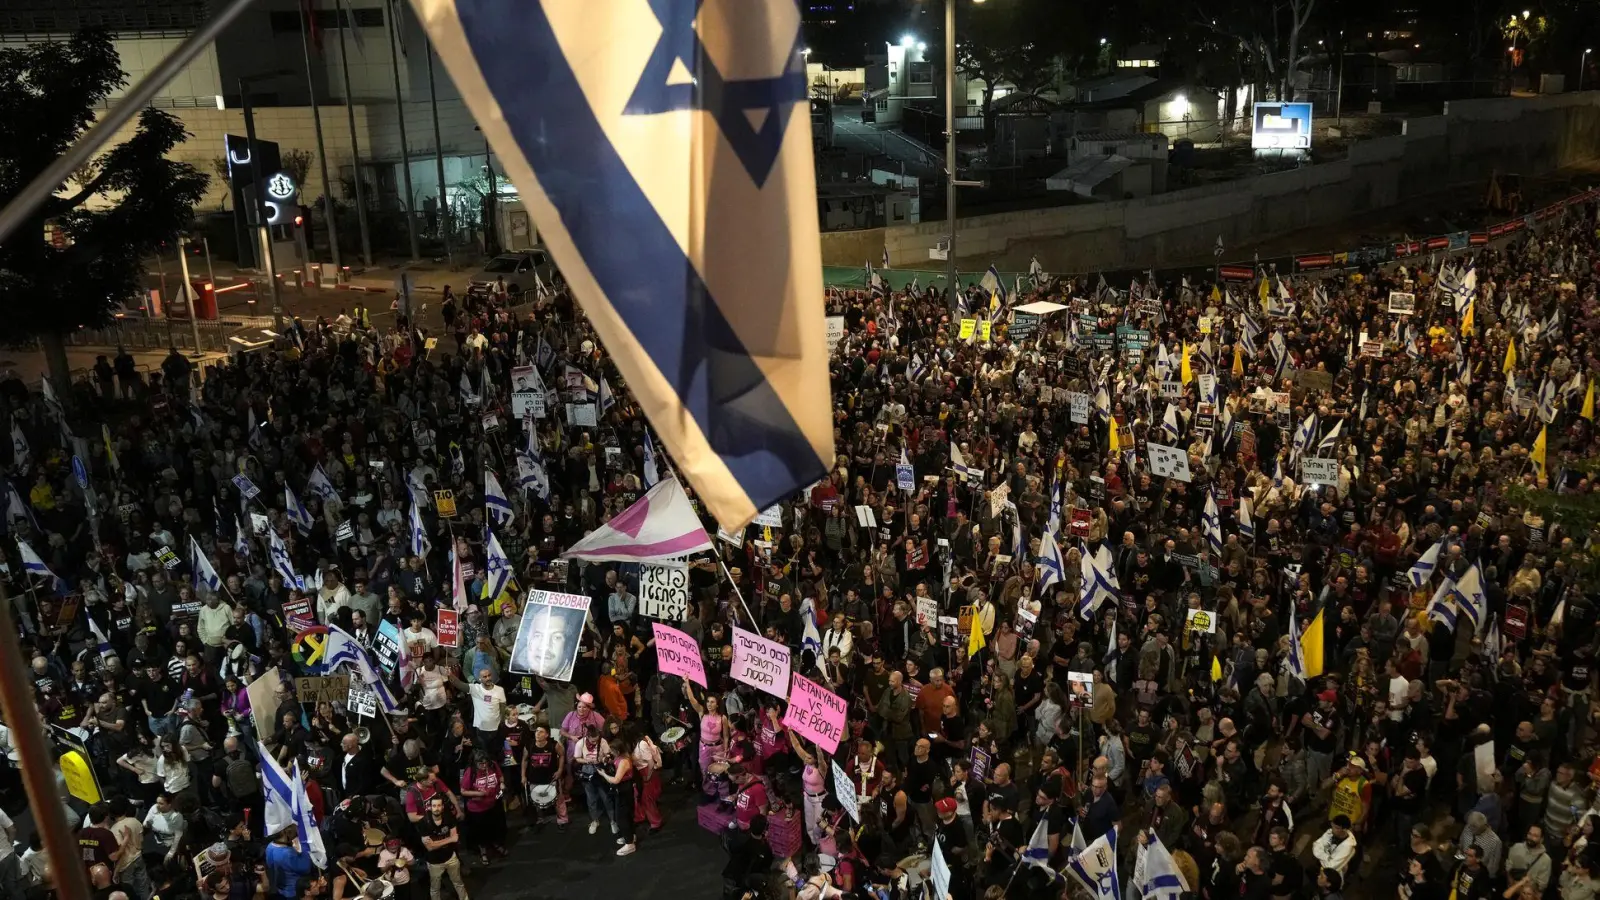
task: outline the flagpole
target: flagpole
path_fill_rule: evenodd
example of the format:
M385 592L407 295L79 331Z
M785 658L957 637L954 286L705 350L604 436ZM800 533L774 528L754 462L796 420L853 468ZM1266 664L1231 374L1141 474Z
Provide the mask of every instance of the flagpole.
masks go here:
M712 554L717 558L719 565L733 590L740 604L755 630L760 632L760 625L749 609L736 582L732 578L731 574L720 552Z
M26 792L44 841L57 892L65 900L89 900L86 872L79 857L78 846L70 830L56 786L55 767L52 763L42 724L31 695L31 681L24 666L22 650L11 612L11 603L3 582L0 582L0 691L0 705L12 730Z
M118 101L83 135L16 194L0 213L0 244L23 224L85 163L107 144L114 135L148 105L158 92L183 70L252 4L255 0L228 0L218 13L188 37ZM78 880L71 880L69 886L84 887ZM53 870L60 871L61 867L52 860Z
M323 185L323 206L329 234L330 253L336 281L342 273L341 257L332 198L332 188L329 175L324 137L312 68L308 30L315 27L315 21L309 21L316 12L313 4L307 3L302 6L300 17L303 56L305 60L308 95L312 114L321 176ZM320 55L321 47L319 39L318 47ZM308 240L308 254L310 249Z

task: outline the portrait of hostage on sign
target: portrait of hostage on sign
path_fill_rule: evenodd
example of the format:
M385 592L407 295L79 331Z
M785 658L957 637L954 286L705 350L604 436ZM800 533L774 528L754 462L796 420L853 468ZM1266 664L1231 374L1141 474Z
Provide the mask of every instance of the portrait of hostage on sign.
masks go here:
M533 674L560 681L570 681L580 645L588 610L545 605L530 601L525 608L509 663L510 671L522 674Z

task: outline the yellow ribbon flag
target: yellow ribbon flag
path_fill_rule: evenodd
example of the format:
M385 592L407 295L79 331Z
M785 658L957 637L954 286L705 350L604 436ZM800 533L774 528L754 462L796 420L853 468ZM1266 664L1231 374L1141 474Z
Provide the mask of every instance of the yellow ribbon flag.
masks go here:
M1118 423L1114 415L1109 422L1109 452L1116 455L1120 450L1120 442L1118 434Z
M1541 479L1545 477L1546 472L1547 438L1548 425L1542 427L1539 435L1533 445L1529 458L1535 469L1536 476Z
M1324 617L1325 610L1319 610L1300 635L1301 651L1304 667L1304 675L1308 679L1320 676L1325 670L1324 648L1325 644Z
M1186 385L1193 381L1194 376L1192 371L1190 358L1191 352L1191 346L1185 341L1182 346L1182 352L1180 368L1180 376L1182 384Z
M1222 678L1222 668L1218 658L1213 654L1211 662L1210 675L1212 682L1219 682Z
M1588 385L1582 407L1579 414L1583 418L1594 421L1595 392L1595 386L1592 378L1588 383Z
M1474 327L1475 301L1469 301L1469 302L1461 320L1460 329L1462 336L1468 336L1473 333Z
M1264 307L1265 308L1270 298L1270 290L1269 279L1263 274L1258 284L1258 296Z
M1508 345L1502 368L1503 373L1509 374L1515 369L1517 362L1517 353L1514 338L1508 341Z
M1218 285L1214 284L1210 293L1210 299L1212 303L1218 303L1223 299L1221 290Z
M980 617L975 611L971 618L971 624L968 649L968 659L975 657L978 652L986 646L986 640L984 635Z
M1235 349L1232 367L1232 374L1236 377L1243 377L1245 371L1242 359L1242 351L1239 345L1235 345Z

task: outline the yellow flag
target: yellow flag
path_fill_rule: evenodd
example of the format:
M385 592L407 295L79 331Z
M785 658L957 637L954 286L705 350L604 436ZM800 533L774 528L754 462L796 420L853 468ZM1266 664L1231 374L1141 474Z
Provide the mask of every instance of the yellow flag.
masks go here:
M971 621L968 650L969 659L973 657L986 646L986 642L979 615L975 609L970 621Z
M1302 632L1300 636L1302 658L1304 663L1304 675L1308 679L1320 676L1325 669L1324 650L1325 643L1324 628L1324 610L1319 610L1312 620Z
M1212 682L1219 682L1222 678L1222 668L1218 658L1213 654L1211 664L1210 675Z
M1270 292L1269 279L1263 275L1258 285L1258 296L1265 309L1270 297Z
M1214 284L1210 294L1210 299L1212 303L1218 303L1223 299L1221 291L1218 285Z
M1533 464L1537 477L1544 478L1546 473L1547 441L1548 425L1542 427L1539 435L1535 441L1528 460Z
M1592 378L1588 384L1584 400L1579 415L1584 418L1594 422L1595 390L1595 386Z
M1517 355L1514 338L1508 341L1508 345L1502 368L1503 373L1510 373L1515 369L1517 362Z
M1242 360L1242 351L1239 345L1235 345L1234 357L1232 367L1232 374L1236 377L1243 377L1244 373L1244 366Z
M1182 350L1180 370L1180 375L1182 384L1186 385L1193 381L1194 376L1192 371L1190 358L1191 352L1191 347L1186 341L1182 346Z
M1475 301L1469 301L1461 321L1460 329L1462 336L1469 336L1473 333L1474 327Z
M1120 443L1118 433L1118 423L1114 416L1110 419L1109 426L1109 449L1110 453L1115 454L1120 451Z

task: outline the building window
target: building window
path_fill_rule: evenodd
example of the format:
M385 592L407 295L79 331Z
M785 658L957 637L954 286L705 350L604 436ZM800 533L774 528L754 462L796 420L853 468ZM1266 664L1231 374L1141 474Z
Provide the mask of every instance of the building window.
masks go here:
M271 31L275 34L298 34L300 30L301 14L296 10L269 11L269 20ZM385 27L385 23L381 7L369 7L350 10L356 27L377 28ZM317 10L316 15L316 27L321 30L332 30L342 27L345 17L342 10Z

